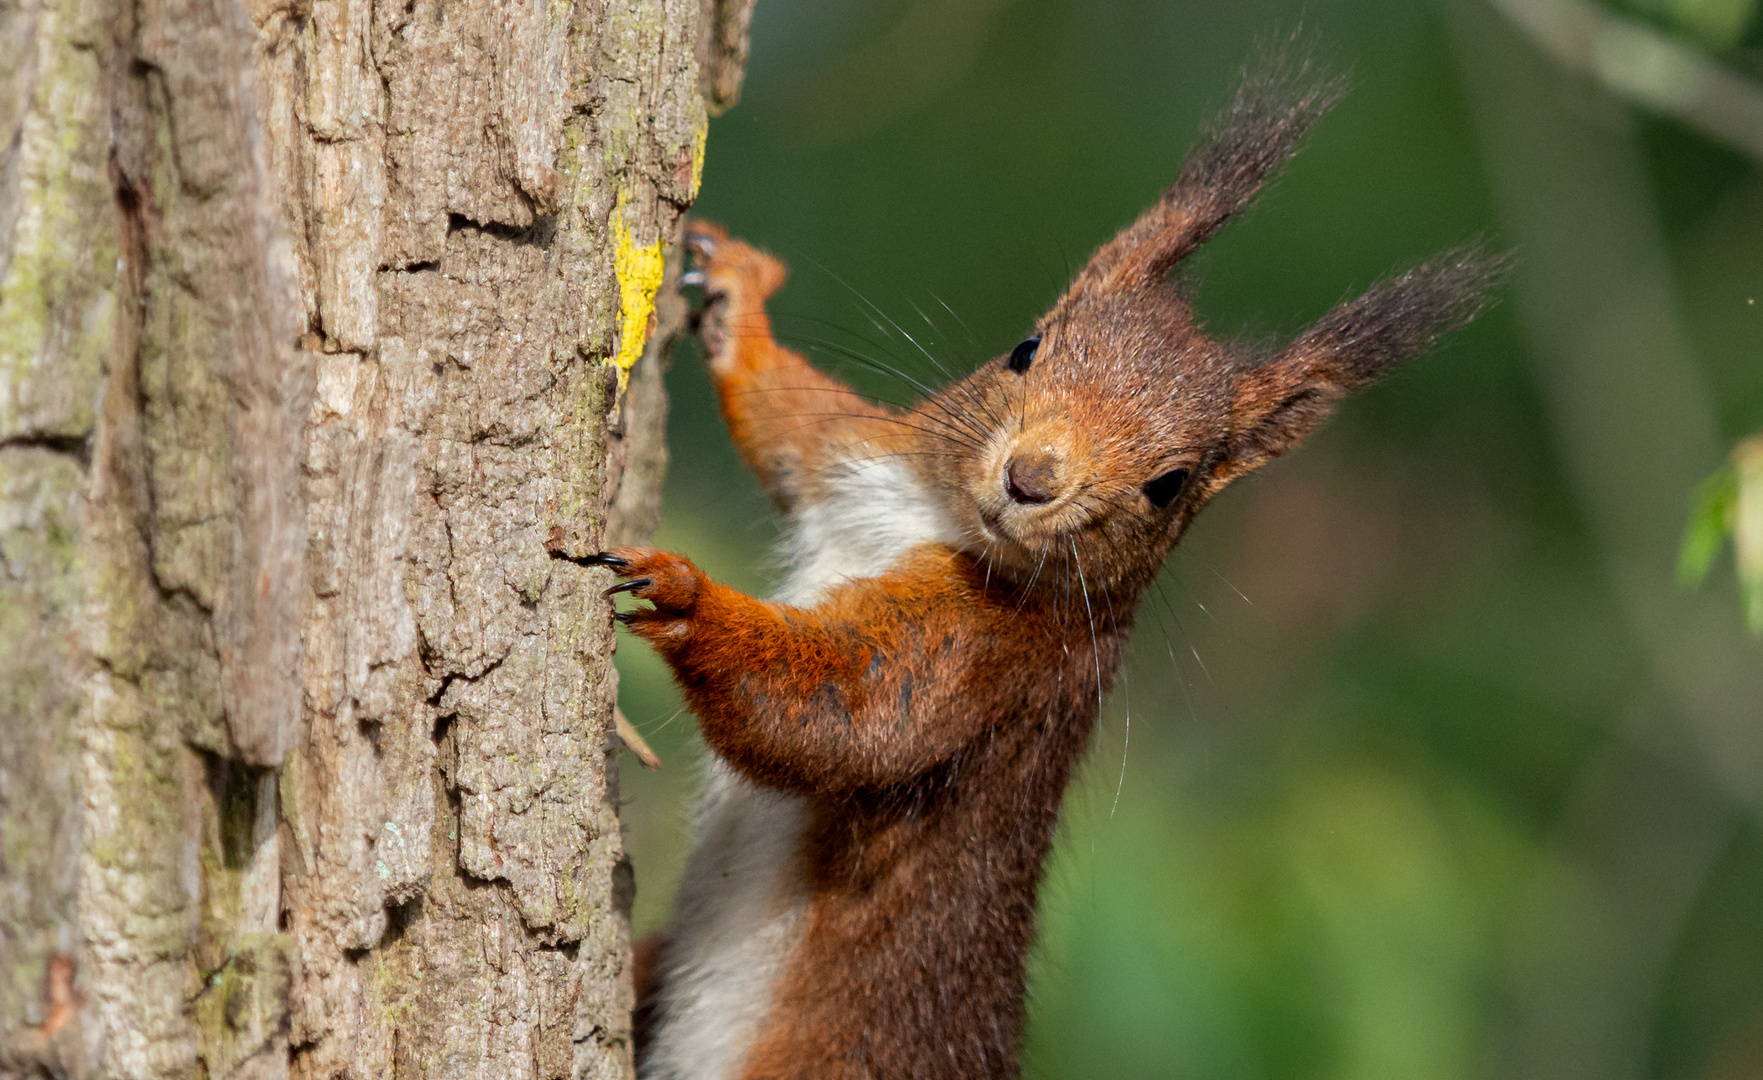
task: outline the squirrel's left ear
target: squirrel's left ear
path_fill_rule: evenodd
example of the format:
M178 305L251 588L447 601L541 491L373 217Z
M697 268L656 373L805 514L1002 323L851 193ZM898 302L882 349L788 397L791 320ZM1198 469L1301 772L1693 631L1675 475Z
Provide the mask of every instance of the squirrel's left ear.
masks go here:
M1505 260L1472 246L1452 251L1376 285L1359 298L1336 307L1271 360L1239 375L1230 410L1229 436L1213 477L1227 483L1298 445L1314 431L1341 399L1377 380L1407 360L1427 351L1445 334L1471 321L1485 306Z

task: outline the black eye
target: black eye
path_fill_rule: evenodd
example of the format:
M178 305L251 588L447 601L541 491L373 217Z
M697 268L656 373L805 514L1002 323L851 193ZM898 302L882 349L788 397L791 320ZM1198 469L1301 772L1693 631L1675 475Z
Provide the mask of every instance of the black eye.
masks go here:
M1178 468L1165 473L1146 483L1144 492L1153 505L1159 509L1165 508L1180 494L1189 476L1188 469Z
M1033 360L1041 340L1037 335L1024 340L1013 349L1007 361L1007 366L1010 371L1021 375L1026 372Z

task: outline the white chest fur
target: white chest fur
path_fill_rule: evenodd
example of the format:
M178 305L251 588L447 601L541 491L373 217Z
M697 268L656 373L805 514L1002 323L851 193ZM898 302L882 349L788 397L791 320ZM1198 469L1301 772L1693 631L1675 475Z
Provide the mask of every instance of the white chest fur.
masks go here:
M801 798L757 786L713 758L698 816L696 845L682 881L664 972L655 1035L642 1065L643 1080L733 1080L770 1008L771 990L798 938L808 897L801 875L801 838L807 815ZM895 459L845 461L835 466L818 499L798 506L784 549L790 571L778 599L805 606L833 583L880 574L905 552L925 542L955 543L955 530L908 469Z

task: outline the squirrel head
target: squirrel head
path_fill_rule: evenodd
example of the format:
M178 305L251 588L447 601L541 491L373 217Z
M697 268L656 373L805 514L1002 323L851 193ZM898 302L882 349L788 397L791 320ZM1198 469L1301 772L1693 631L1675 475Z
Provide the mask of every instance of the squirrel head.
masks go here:
M1269 357L1206 336L1169 275L1174 266L1243 209L1341 95L1339 83L1306 79L1307 66L1274 58L1246 78L1232 103L1191 150L1175 184L1142 216L1099 250L1027 339L918 407L926 426L963 429L935 455L937 481L973 552L1018 581L1080 582L1084 589L1133 593L1147 585L1200 508L1228 484L1298 444L1319 426L1340 399L1376 380L1480 312L1502 263L1473 246L1448 252L1376 285L1358 299L1342 304Z

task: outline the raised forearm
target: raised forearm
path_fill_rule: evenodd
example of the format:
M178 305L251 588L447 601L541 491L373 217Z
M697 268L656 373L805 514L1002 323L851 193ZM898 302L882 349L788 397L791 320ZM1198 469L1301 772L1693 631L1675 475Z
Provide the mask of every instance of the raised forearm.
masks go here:
M770 256L738 240L730 240L718 227L699 223L687 237L699 266L689 276L704 288L705 303L698 326L708 355L710 375L732 438L746 463L781 504L789 505L841 449L855 447L904 431L886 410L866 400L841 381L811 366L803 355L776 342L764 303L784 280L784 267Z

